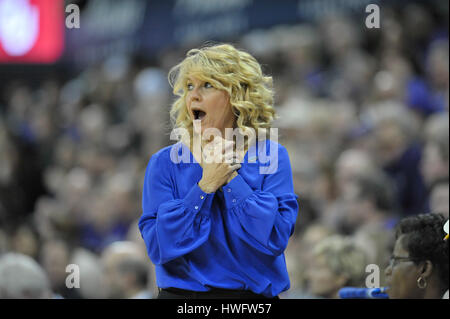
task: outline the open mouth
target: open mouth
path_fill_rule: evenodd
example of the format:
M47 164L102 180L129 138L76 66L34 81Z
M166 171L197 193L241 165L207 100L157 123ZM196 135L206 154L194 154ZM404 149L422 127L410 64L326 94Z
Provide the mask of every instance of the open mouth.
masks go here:
M194 119L197 120L202 120L206 115L207 114L203 111L199 110L193 110Z

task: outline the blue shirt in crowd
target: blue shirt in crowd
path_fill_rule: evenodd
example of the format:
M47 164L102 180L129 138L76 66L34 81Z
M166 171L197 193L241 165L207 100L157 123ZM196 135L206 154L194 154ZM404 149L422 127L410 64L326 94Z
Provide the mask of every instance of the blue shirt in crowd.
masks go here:
M202 175L202 168L194 159L188 147L180 142L162 149L151 157L146 170L143 192L143 213L139 221L139 227L150 257L155 266L158 287L163 288L171 287L195 291L207 291L212 288L247 290L270 297L276 296L281 292L289 289L290 285L284 254L289 238L293 233L298 211L297 197L294 192L291 167L287 151L282 145L269 140L254 145L246 154L236 177L214 193L204 193L198 185ZM271 166L277 168L267 175L261 173L263 166ZM189 160L180 160L180 154L188 154ZM269 155L270 161L266 164L268 154L273 154L276 149L275 156Z

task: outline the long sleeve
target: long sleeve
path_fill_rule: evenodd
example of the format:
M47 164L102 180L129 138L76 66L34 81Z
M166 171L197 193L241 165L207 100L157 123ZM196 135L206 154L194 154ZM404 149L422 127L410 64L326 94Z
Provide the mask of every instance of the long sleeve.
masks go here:
M294 226L296 221L298 208L297 197L294 192L292 173L288 155L285 147L279 146L278 159L278 167L274 174L266 174L261 190L253 190L248 184L242 176L238 175L229 183L224 188L224 195L227 212L231 225L231 229L243 240L253 248L267 255L277 256L283 253L294 230Z
M170 174L170 158L162 158L161 153L157 153L151 158L146 170L142 198L143 213L138 223L141 234L145 242L150 258L156 265L160 265L186 254L203 244L207 239L211 230L210 211L214 194L204 193L195 183L184 198L174 198L174 192L173 181Z

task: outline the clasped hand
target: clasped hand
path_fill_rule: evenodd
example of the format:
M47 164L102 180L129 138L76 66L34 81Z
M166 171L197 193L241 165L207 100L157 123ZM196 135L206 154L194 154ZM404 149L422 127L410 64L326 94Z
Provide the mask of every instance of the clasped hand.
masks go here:
M226 140L219 136L215 136L212 141L206 140L202 140L202 149L200 165L203 169L202 177L198 184L201 189L206 193L213 193L223 185L227 184L237 175L237 171L241 166L241 160L234 151L234 142Z

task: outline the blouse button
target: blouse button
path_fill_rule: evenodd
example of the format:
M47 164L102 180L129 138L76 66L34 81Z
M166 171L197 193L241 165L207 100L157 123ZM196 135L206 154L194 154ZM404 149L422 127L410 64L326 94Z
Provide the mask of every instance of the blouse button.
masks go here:
M232 202L235 203L236 201L236 199L233 199Z
M199 207L197 206L195 206L195 208L197 211Z
M231 192L231 188L229 188L228 187L227 192Z
M204 198L203 194L201 197L200 195L200 199L204 199Z

